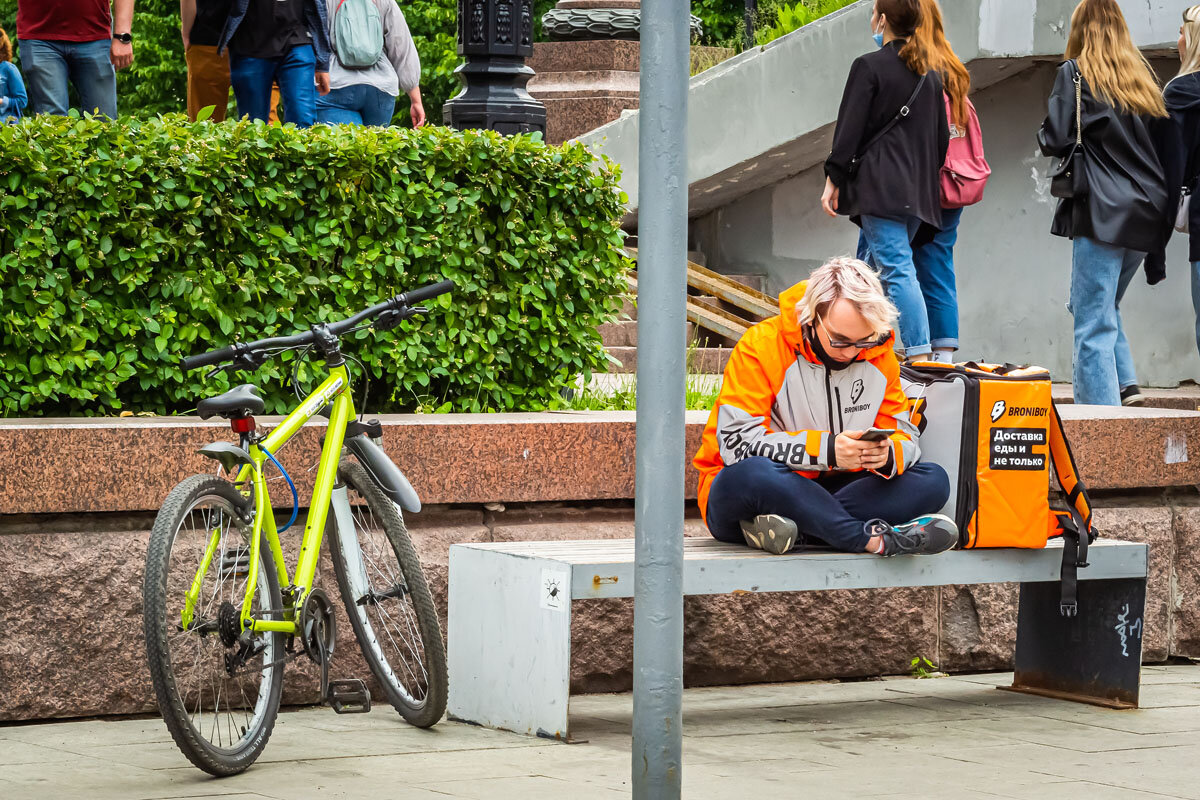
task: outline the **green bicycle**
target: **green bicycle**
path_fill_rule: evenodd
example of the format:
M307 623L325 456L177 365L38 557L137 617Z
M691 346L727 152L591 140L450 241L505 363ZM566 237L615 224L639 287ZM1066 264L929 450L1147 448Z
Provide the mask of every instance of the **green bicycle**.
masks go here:
M335 619L329 598L314 582L323 534L327 534L338 588L361 651L385 697L407 722L429 728L443 716L447 695L446 656L435 606L401 513L420 511L420 500L406 478L382 450L380 423L356 418L340 336L368 327L384 331L428 310L417 304L450 291L455 284L446 281L396 296L337 323L314 325L308 332L229 346L183 360L184 369L252 371L281 352L304 349L297 363L311 353L323 359L329 374L270 434L258 434L254 417L266 407L255 386L246 384L198 403L201 418L224 417L241 438L238 445L223 441L205 446L200 453L219 462L225 474L192 475L175 486L158 512L150 538L144 583L144 630L149 667L160 711L177 745L195 766L220 777L245 771L261 753L273 729L281 700L285 662L304 653L320 666L322 700L339 713L370 711L371 693L363 679L329 680L328 671L335 640ZM274 455L317 413L329 417L294 577L289 576L265 475L268 460L283 474L292 490L293 514L284 530L296 519L299 504L294 484ZM356 459L342 464L343 448Z

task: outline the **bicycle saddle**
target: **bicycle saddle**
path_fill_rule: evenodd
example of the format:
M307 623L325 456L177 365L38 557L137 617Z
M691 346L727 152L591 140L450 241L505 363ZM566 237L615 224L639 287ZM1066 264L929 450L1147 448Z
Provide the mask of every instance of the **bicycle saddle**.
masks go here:
M207 419L218 415L227 419L252 415L262 413L265 408L265 403L256 386L252 384L243 384L215 397L207 398L199 402L197 412L202 419Z

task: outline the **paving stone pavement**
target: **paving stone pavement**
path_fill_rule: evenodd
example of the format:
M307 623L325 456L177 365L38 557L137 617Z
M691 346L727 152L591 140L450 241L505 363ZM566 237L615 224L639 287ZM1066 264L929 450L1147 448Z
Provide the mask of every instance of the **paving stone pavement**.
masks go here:
M691 689L685 694L684 797L708 800L765 800L791 797L950 800L1013 798L1021 800L1127 800L1200 797L1200 664L1144 667L1141 710L1115 711L997 690L1011 681L1011 672L918 680L905 678L846 683L810 683ZM261 760L244 774L218 781L187 764L159 719L99 720L0 726L0 797L4 800L156 800L194 798L306 800L310 798L589 800L630 796L630 695L589 695L572 698L573 727L584 743L562 744L448 722L427 731L413 729L380 705L368 715L338 717L325 708L283 712Z

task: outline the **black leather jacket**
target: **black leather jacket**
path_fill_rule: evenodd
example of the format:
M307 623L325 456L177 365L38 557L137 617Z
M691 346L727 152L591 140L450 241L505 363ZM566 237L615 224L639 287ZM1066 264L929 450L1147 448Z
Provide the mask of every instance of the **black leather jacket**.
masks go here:
M1084 237L1136 251L1147 252L1157 249L1162 241L1162 221L1167 213L1168 195L1163 168L1155 151L1151 128L1152 118L1123 112L1092 95L1086 79L1082 79L1082 124L1088 194L1085 200L1060 200L1054 216L1052 234L1069 238ZM1075 62L1070 60L1060 65L1049 103L1048 114L1038 134L1038 141L1045 156L1060 157L1068 153L1076 139Z
M1162 247L1148 256L1145 267L1149 281L1154 284L1166 276L1165 248L1172 234L1181 186L1194 192L1197 188L1197 178L1200 173L1200 73L1192 73L1170 81L1164 89L1164 99L1173 124L1159 127L1165 128L1156 138L1160 160L1166 173L1169 196ZM1193 200L1190 206L1189 225L1189 262L1200 262L1200 200Z
M851 67L837 119L831 153L825 163L825 173L840 190L838 213L850 216L856 224L862 215L900 219L914 217L939 229L942 223L939 180L949 141L949 135L941 77L931 71L911 106L911 111L874 144L867 147L872 138L890 122L914 94L921 77L909 69L898 54L905 42L897 40L857 58ZM855 156L860 159L857 175L851 178L851 162Z

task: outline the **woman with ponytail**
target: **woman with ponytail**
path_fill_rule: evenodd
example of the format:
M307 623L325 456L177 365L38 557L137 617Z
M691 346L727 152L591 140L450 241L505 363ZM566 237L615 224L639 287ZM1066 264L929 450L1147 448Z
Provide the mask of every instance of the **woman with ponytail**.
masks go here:
M923 231L914 250L915 272L924 296L934 360L951 361L959 346L958 310L954 254L963 208L979 201L990 170L983 153L982 136L977 115L969 97L971 78L967 68L954 52L946 37L941 9L936 0L921 0L921 20L914 37L916 46L923 52L929 67L941 77L949 125L950 142L945 162L941 167L941 218L939 224Z
M829 216L846 215L860 227L890 298L900 311L899 329L907 358L927 358L932 351L926 303L913 261L912 240L923 224L938 227L942 224L939 178L949 139L941 76L930 68L929 58L914 37L921 22L921 0L875 0L870 24L878 46L852 63L839 111L831 154L825 164L826 186L820 203Z
M1159 87L1146 59L1135 46L1117 0L1082 0L1073 12L1064 63L1060 66L1049 102L1049 111L1038 135L1043 154L1061 159L1051 189L1059 198L1051 233L1074 240L1069 308L1074 318L1074 397L1077 404L1132 405L1142 402L1131 352L1118 309L1127 288L1148 253L1162 246L1162 223L1169 201L1163 167L1155 150L1152 126L1167 114Z

